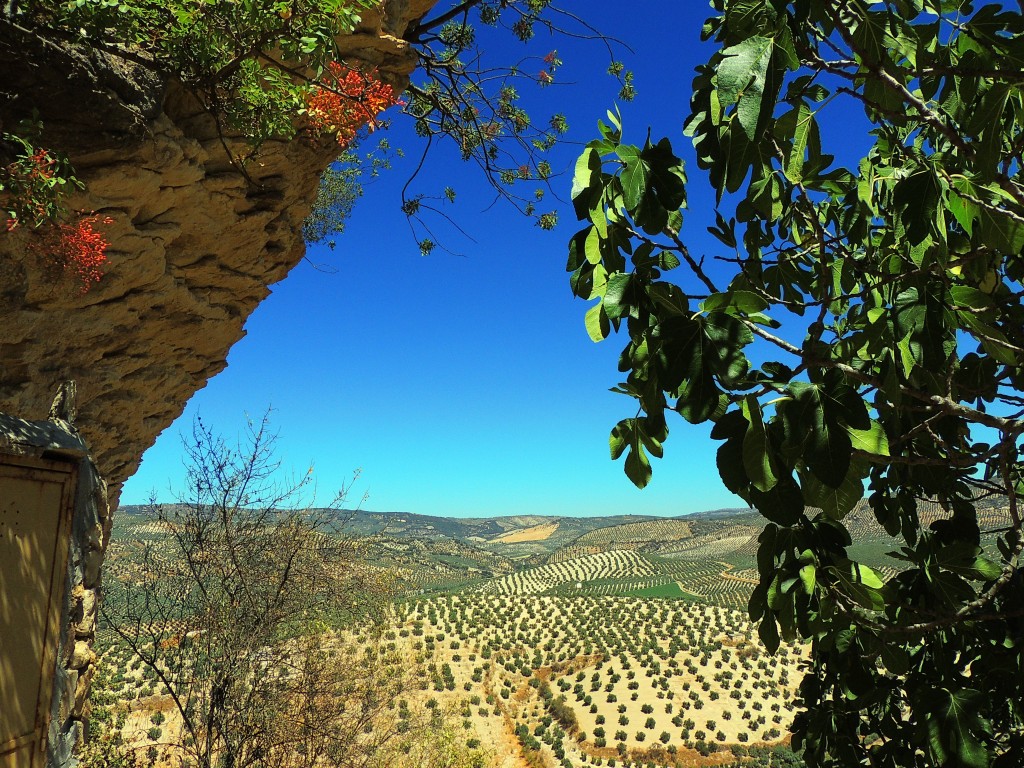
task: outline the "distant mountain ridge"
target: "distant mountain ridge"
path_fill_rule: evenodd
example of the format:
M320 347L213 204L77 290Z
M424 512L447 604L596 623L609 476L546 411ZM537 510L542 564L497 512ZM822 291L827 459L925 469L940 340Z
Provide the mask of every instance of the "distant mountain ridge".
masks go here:
M339 510L335 513L343 531L352 536L385 536L396 539L454 539L478 547L484 547L514 558L548 555L602 529L632 527L640 523L663 523L667 521L684 521L691 523L709 522L713 526L724 518L740 518L757 514L748 509L719 509L671 517L639 514L583 517L529 514L493 517L462 517L431 515L407 512L360 510ZM128 517L151 517L150 507L142 505L122 505L118 514ZM518 540L514 534L545 526L555 528L545 538L532 540Z

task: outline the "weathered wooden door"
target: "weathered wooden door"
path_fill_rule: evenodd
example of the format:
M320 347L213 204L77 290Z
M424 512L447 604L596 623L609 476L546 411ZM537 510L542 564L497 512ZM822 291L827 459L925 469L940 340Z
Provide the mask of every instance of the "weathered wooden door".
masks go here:
M71 463L0 455L0 768L42 768L45 762L45 749L53 683L76 476L75 466Z

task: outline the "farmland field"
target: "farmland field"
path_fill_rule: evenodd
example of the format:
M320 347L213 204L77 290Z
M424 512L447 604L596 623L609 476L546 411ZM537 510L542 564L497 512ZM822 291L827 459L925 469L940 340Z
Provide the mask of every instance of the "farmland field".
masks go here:
M416 735L446 754L458 754L456 768L542 768L734 765L752 767L801 765L787 745L805 651L798 645L784 646L775 657L765 653L744 611L757 577L755 557L760 520L747 510L727 510L675 520L629 517L576 519L526 515L495 520L444 518L388 513L354 513L348 533L357 559L351 567L384 576L397 596L380 626L340 631L334 638L341 658L384 659L404 672L401 691L366 728ZM180 719L155 674L117 644L112 627L101 627L103 666L96 685L96 710L104 728L154 764L179 768L164 746ZM159 555L165 530L140 511L129 509L116 523L105 572L106 600L118 600L120 585L136 578L136 559L144 550ZM850 552L890 579L901 565L887 555L894 543L862 503L845 519L857 543ZM381 759L388 768L430 768L433 759L407 739L402 750ZM979 516L987 530L1005 525L1006 511L984 509ZM925 520L941 513L924 506Z
M688 521L674 519L668 519L626 524L596 529L582 535L574 541L578 545L605 545L619 543L669 542L688 538L692 535Z
M790 646L771 659L760 649L751 626L740 612L671 598L524 596L511 603L500 594L469 593L431 600L411 602L398 607L398 625L414 639L412 647L430 665L450 672L452 695L465 698L459 689L496 703L501 716L514 723L514 732L535 736L519 738L518 749L554 757L559 764L584 765L599 757L629 756L671 765L675 759L696 761L702 751L712 754L712 745L779 742L789 723L800 650ZM443 675L432 680L434 691L444 693Z
M547 539L558 530L559 523L557 521L550 523L546 523L525 528L510 531L492 539L492 543L515 543L531 541L542 541Z
M337 635L338 648L356 658L367 650L386 654L406 670L406 685L386 716L443 723L470 763L491 768L567 768L585 766L765 765L793 759L786 746L802 652L798 646L784 647L776 657L766 655L744 613L751 584L750 557L742 552L750 536L746 520L653 521L612 519L606 527L527 516L493 524L395 516L387 524L405 528L396 535L378 531L354 538L366 567L389 573L399 597L377 633L360 630ZM102 633L104 670L97 684L105 720L138 753L171 766L176 762L164 744L181 721L156 676L116 642L109 626ZM120 579L132 579L132 563L143 545L158 548L163 531L137 513L118 521L107 569L112 596ZM511 546L548 547L518 561L503 554ZM389 758L395 768L417 766L416 752ZM426 536L405 535L412 524ZM375 726L386 730L396 724L390 719ZM436 535L438 530L462 532L456 536ZM379 524L376 517L360 524L367 528Z

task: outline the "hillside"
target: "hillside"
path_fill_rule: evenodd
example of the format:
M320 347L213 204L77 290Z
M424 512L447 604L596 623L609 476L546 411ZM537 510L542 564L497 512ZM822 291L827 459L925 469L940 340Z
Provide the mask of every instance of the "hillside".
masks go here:
M704 512L676 518L645 516L613 516L582 518L541 515L523 515L493 518L470 518L356 510L336 513L337 534L359 541L365 557L396 572L401 583L409 590L451 591L494 578L487 590L516 594L563 593L568 585L585 584L585 594L626 594L676 583L684 593L700 596L727 607L742 607L756 574L757 539L764 520L752 510L732 509ZM898 545L875 520L866 502L861 502L844 520L854 541L850 555L891 575L903 566L887 554ZM127 505L120 510L113 538L116 553L123 556L128 548L159 538L161 530L145 507ZM983 533L1007 525L1007 510L987 505L978 511ZM926 525L943 517L940 508L922 504L921 518ZM725 595L724 602L713 599L719 593Z
M715 751L755 743L785 750L784 732L792 713L799 649L776 659L762 653L743 614L752 584L747 572L714 555L715 530L741 541L750 513L697 515L681 519L614 517L581 519L530 514L489 520L364 511L337 515L341 535L352 540L354 567L391 575L398 594L383 634L388 646L416 660L414 685L404 691L399 718L440 705L459 715L466 745L487 744L494 749L480 764L492 768L523 768L517 760L539 753L580 766L627 756L636 764L672 765L671 755L686 755L686 766L716 766ZM164 733L178 722L173 706L149 674L137 666L111 627L104 627L101 637L105 663L112 672L100 685L118 700L112 718L124 715L123 738L140 750L153 749L157 711ZM107 600L116 601L127 596L122 586L137 578L136 558L161 553L168 530L144 507L126 507L116 521L108 557ZM548 548L564 559L544 564L537 556L513 558L505 553L527 546ZM359 632L348 639L350 650L380 645L381 639ZM681 547L678 558L642 550ZM570 553L590 547L602 550L575 558ZM412 768L416 761L395 763L396 768Z
M490 518L472 517L437 516L391 511L339 510L333 514L340 530L351 536L387 536L394 539L452 539L487 548L507 557L519 557L540 552L552 552L586 534L600 530L666 520L655 516L627 515L595 517L568 517L552 515L520 515ZM150 513L144 505L123 505L118 513L127 518L146 518ZM548 535L541 537L535 535L540 528L548 530Z
M490 520L367 511L339 513L340 534L352 540L356 566L391 575L398 593L384 634L389 646L417 659L416 685L405 693L405 711L448 705L461 719L467 745L490 744L496 749L487 768L523 768L517 760L540 752L579 766L628 757L637 765L671 766L673 754L693 768L720 765L717 752L748 755L751 768L775 765L773 754L798 765L786 746L785 731L794 712L802 649L794 644L775 657L764 654L746 617L748 599L757 579L754 554L762 519L749 510L727 510L673 518L634 517L574 518L526 514ZM127 739L149 749L155 711L173 710L151 680L129 668L130 659L108 627L101 637L115 673L109 683L128 702ZM165 530L144 507L127 507L116 521L109 557L107 600L120 599L119 583L133 578L133 561L147 547L158 553ZM900 564L885 555L895 545L863 503L845 519L856 541L853 553L891 579ZM985 506L978 514L985 528L1005 524L1006 510ZM380 643L378 638L355 635L353 649ZM921 514L926 523L940 518L940 510L925 506ZM547 554L521 555L527 548Z

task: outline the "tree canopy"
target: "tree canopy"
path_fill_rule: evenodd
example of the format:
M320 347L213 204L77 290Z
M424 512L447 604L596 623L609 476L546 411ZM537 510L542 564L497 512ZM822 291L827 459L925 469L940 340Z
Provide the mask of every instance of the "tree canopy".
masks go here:
M612 459L625 455L625 473L640 488L652 479L650 457L662 457L672 410L689 423L712 422L722 483L765 516L757 556L760 578L749 608L769 649L784 639L809 639L812 651L793 739L813 766L1019 766L1024 742L1019 682L1024 671L1024 586L1020 576L1022 467L1018 448L1024 427L1024 262L1024 129L1024 18L1018 9L945 0L821 0L715 0L703 33L717 48L695 76L685 129L718 202L717 220L707 229L723 243L720 253L695 255L686 246L686 175L668 139L628 145L616 112L578 159L571 196L582 228L570 241L567 269L574 294L595 301L586 314L586 329L596 342L619 330L629 336L618 365L625 378L614 390L636 400L637 414L618 422L609 437ZM866 497L871 513L894 539L890 577L856 561L846 517ZM852 158L847 138L853 130L869 133L868 152Z

